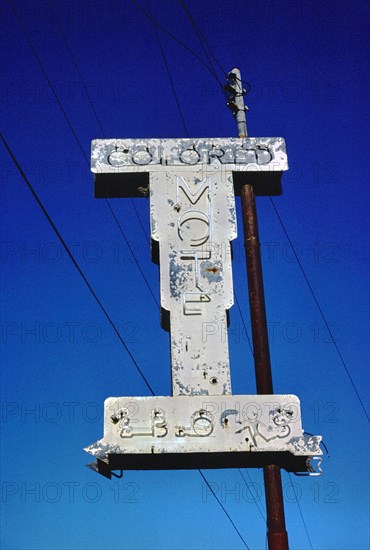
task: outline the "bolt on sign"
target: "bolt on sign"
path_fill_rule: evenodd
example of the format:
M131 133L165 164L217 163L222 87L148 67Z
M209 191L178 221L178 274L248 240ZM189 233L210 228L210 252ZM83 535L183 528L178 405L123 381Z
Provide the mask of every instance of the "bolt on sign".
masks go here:
M233 395L231 390L229 354L227 337L220 338L219 327L227 326L227 310L233 306L233 286L230 242L237 237L235 198L244 183L253 184L256 195L277 195L281 193L281 174L289 167L283 138L199 138L193 139L103 139L92 141L91 169L95 176L95 198L110 198L150 196L152 258L160 264L161 319L163 327L169 329L171 345L172 396L132 397L109 397L104 403L104 438L84 449L97 459L89 467L110 478L114 470L130 469L260 467L273 462L289 471L306 472L312 469L312 459L321 455L321 436L304 436L302 428L299 398L292 395Z

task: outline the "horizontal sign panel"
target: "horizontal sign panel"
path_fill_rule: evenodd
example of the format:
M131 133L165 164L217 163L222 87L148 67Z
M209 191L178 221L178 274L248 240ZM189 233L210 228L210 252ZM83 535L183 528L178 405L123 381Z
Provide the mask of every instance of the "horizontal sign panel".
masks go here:
M91 164L91 171L97 173L144 172L162 170L168 166L180 166L185 168L189 166L208 166L210 173L223 168L230 171L273 171L280 172L288 169L285 142L283 138L197 138L175 139L98 139L92 141Z
M84 450L101 460L105 460L109 454L137 454L196 453L269 452L289 452L294 455L307 457L320 455L320 436L304 436L302 429L299 398L291 395L232 395L228 396L129 397L110 398L105 401L104 418L104 438Z

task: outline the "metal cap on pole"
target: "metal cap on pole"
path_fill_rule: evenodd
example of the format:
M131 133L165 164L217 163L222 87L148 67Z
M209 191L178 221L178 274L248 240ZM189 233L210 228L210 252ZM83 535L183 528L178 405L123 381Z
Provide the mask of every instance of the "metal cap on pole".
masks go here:
M244 105L244 95L246 91L243 87L240 70L238 68L234 68L228 75L227 82L224 88L229 94L229 98L226 105L232 110L237 123L238 133L239 137L243 138L248 136L246 120L246 112L249 108Z

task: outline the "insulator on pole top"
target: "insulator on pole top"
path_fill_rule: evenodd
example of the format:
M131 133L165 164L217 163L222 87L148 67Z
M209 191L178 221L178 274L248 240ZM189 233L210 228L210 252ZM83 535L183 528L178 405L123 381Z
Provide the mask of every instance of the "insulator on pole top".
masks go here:
M247 133L246 116L245 112L250 109L244 105L244 95L246 92L242 85L240 70L235 68L228 73L227 80L224 89L229 95L229 97L226 104L232 111L238 126L238 133L239 137L247 137Z

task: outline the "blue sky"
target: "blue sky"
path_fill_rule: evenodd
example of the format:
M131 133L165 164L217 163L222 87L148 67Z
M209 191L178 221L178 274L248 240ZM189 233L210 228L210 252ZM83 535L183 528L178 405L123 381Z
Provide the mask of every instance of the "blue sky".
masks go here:
M294 393L301 398L304 430L323 435L331 457L324 459L324 475L319 478L300 478L283 473L286 518L291 548L299 550L362 550L368 548L368 420L363 408L368 412L368 303L369 250L368 241L368 80L366 75L368 7L364 1L248 1L188 0L187 4L224 70L239 66L253 88L246 98L250 136L282 136L286 139L290 169L283 178L283 195L273 200L338 347L333 342L268 196L257 199L275 393ZM90 457L81 448L103 436L102 409L104 398L115 395L149 395L149 391L65 252L7 153L1 145L2 216L1 223L2 316L1 423L2 548L8 550L81 549L236 550L246 547L197 471L126 472L122 479L109 481L84 467ZM2 5L1 131L22 167L157 395L170 395L169 335L160 329L158 309L105 202L93 199L93 178L87 163L92 138L107 137L185 137L185 133L152 25L132 1L29 2L13 0L19 21L7 0ZM237 130L214 78L190 52L161 32L161 39L190 137L235 135ZM263 481L260 469L203 471L250 549L265 549ZM234 247L234 285L244 318L235 305L230 312L230 356L233 393L255 393L252 358L243 325L249 326L243 245L240 236ZM157 266L151 263L148 243L149 201L116 199L110 203L156 297L160 297ZM155 19L204 59L204 54L180 2L150 1ZM102 129L85 94L80 76L85 83ZM34 54L46 71L48 82Z

